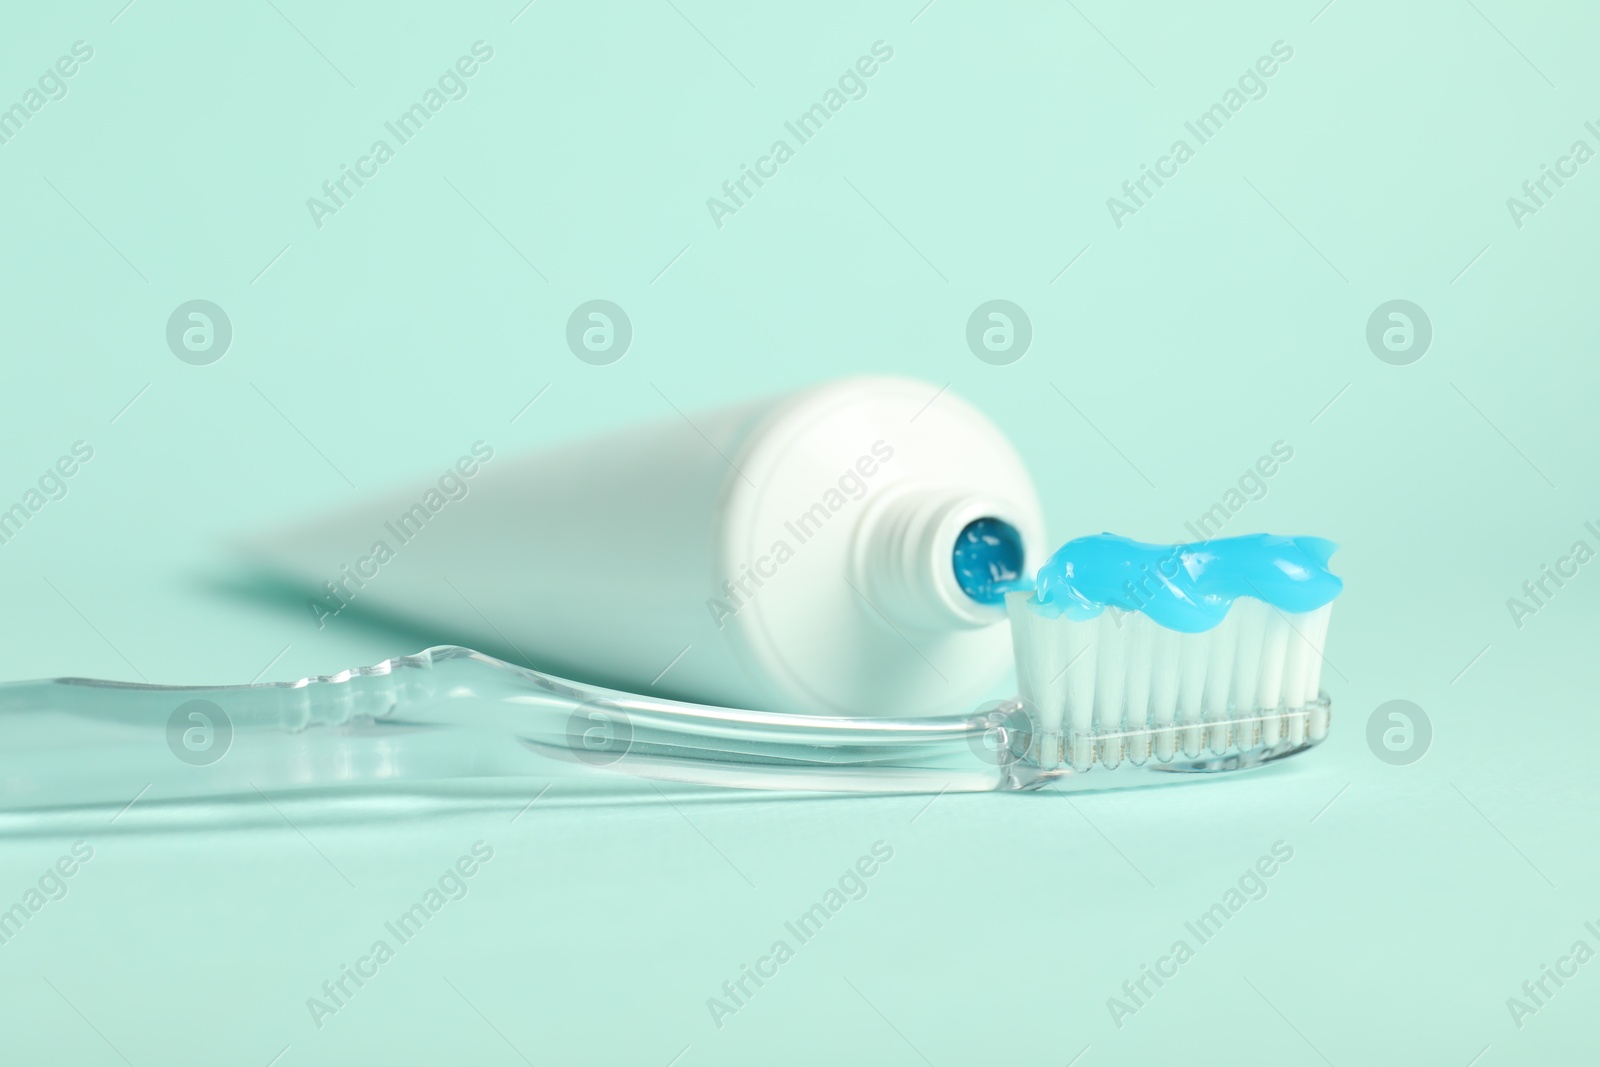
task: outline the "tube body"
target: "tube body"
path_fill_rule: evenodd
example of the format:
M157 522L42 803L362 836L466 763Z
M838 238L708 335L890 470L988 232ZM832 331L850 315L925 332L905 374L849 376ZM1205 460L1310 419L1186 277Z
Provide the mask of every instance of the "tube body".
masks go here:
M494 649L553 673L619 689L728 706L811 713L928 715L972 711L1011 663L1003 605L979 604L962 593L950 562L956 534L977 517L999 517L1022 534L1028 574L1043 561L1045 545L1037 500L1023 465L998 430L975 409L934 385L897 378L856 378L707 413L697 413L528 455L473 456L444 492L437 479L277 535L259 545L272 568L308 588L308 615L322 626L338 625L346 610L400 619L426 643L450 642Z

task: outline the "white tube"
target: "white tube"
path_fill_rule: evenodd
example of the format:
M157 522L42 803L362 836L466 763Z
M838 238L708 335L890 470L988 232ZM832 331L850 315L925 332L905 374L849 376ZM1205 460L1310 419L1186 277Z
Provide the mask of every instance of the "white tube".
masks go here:
M319 626L338 626L345 606L397 615L435 640L509 647L542 670L607 686L717 704L796 712L929 715L969 711L991 693L1011 657L1003 604L981 604L961 590L951 558L957 535L976 518L999 518L1020 533L1029 578L1046 553L1040 508L1024 466L1000 431L970 405L932 385L900 378L853 378L720 411L696 414L523 457L499 454L481 443L448 483L455 500L434 481L259 542L271 567L320 592L307 606Z

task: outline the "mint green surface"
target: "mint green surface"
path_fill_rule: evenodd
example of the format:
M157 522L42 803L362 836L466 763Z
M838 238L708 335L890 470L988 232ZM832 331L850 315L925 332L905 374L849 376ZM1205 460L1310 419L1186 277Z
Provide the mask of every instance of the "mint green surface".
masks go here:
M1138 792L868 799L729 797L586 808L561 797L411 811L270 809L238 831L10 832L0 844L0 907L20 899L80 837L94 854L0 951L4 1062L93 1064L598 1063L752 1064L1537 1063L1592 1056L1600 963L1590 962L1518 1021L1506 1001L1583 941L1600 951L1593 702L1600 589L1593 238L1600 218L1600 145L1593 14L1574 4L1332 2L1227 5L813 3L783 8L677 0L597 7L549 0L413 6L98 0L86 5L11 5L0 34L0 107L19 100L80 39L94 55L0 147L5 413L0 423L0 507L10 507L80 440L94 453L0 550L4 678L69 674L188 683L289 679L415 650L395 636L264 604L232 582L226 541L443 468L479 438L508 453L859 371L907 373L971 399L1007 428L1037 476L1054 538L1108 530L1171 541L1221 503L1229 534L1259 529L1331 537L1344 582L1327 652L1334 732L1319 751L1257 776ZM336 1014L315 1025L306 1002L481 839L494 858ZM494 56L319 229L305 204L481 39ZM894 856L719 1029L706 1005L881 840ZM705 202L776 140L879 40L894 55L719 228ZM1381 761L1367 743L1367 717L1389 700L1414 701L1431 720L1431 749L1409 766ZM634 338L620 362L594 366L567 348L568 315L597 298L625 308ZM176 359L164 332L174 308L212 300L232 321L231 347L210 366ZM1368 318L1394 299L1425 308L1432 340L1420 361L1382 347L1368 347ZM1204 145L1186 129L1282 41L1293 53ZM1293 853L1203 946L1186 930L1279 843ZM1195 952L1120 1028L1107 1003L1184 938ZM991 299L1026 310L1030 347L1007 364L1005 323L969 315ZM1144 165L1177 170L1132 213L1106 205ZM1279 441L1294 451L1257 494L1241 482ZM1520 188L1547 165L1572 174L1535 205ZM1547 565L1570 575L1536 604L1522 591Z

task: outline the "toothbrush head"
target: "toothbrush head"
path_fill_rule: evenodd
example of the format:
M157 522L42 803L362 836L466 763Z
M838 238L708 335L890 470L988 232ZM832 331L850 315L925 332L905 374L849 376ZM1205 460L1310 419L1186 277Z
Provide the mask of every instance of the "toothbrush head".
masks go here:
M1112 768L1125 764L1171 771L1218 771L1255 766L1306 750L1327 736L1331 703L1319 687L1331 606L1343 583L1325 569L1333 542L1259 534L1193 544L1149 545L1107 535L1069 541L1040 569L1035 591L1006 594L1026 735L1015 741L1018 756L1042 770Z

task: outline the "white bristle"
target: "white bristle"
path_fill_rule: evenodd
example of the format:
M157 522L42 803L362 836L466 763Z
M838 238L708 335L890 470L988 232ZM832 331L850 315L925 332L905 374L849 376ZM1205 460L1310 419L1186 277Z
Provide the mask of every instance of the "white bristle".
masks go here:
M1177 643L1180 665L1179 722L1185 724L1199 724L1203 719L1202 705L1208 668L1212 632L1198 634L1181 635ZM1196 725L1180 731L1179 737L1181 750L1191 758L1198 756L1203 749L1203 731Z
M1022 697L1034 719L1036 758L1049 767L1064 761L1080 772L1098 765L1169 763L1180 755L1190 758L1322 739L1327 733L1327 707L1318 700L1331 604L1308 613L1285 613L1256 599L1240 598L1220 625L1198 635L1168 630L1141 613L1110 609L1088 621L1044 617L1028 606L1029 593L1014 593L1007 596Z
M1097 621L1098 644L1095 675L1096 685L1094 701L1095 713L1094 727L1097 733L1120 730L1127 675L1125 622L1132 617L1109 609ZM1122 761L1120 738L1110 738L1100 743L1096 756L1106 767L1114 767ZM1104 717L1114 712L1118 718L1109 722Z
M1301 632L1300 619L1289 614L1286 618L1290 628L1286 643L1283 672L1282 699L1287 706L1299 702L1304 690L1312 659L1310 649Z
M1092 765L1094 757L1091 738L1094 731L1094 705L1096 673L1100 626L1083 626L1084 638L1082 645L1073 642L1075 654L1063 665L1066 701L1064 724L1069 736L1068 760L1076 770L1085 770Z
M1266 617L1260 665L1260 682L1257 693L1258 706L1265 710L1282 706L1285 657L1290 631L1288 620L1283 613L1264 605ZM1282 739L1282 723L1281 718L1273 717L1262 722L1259 743L1263 745L1275 745Z
M1231 611L1222 623L1210 632L1211 639L1207 659L1207 674L1203 696L1202 710L1203 718L1209 723L1217 723L1228 718L1236 654L1239 637L1238 613ZM1207 728L1205 746L1217 753L1225 752L1230 742L1230 727L1225 722Z
M1261 686L1261 664L1269 608L1260 601L1246 599L1236 602L1230 612L1230 618L1237 626L1236 650L1232 683L1229 699L1233 708L1259 708L1258 696ZM1247 723L1235 727L1233 742L1242 747L1250 747L1256 743L1257 723Z
M1130 613L1124 616L1124 624L1127 630L1126 645L1126 671L1124 721L1125 728L1131 731L1143 730L1149 721L1152 678L1152 653L1154 624L1140 613ZM1149 737L1134 735L1124 747L1125 757L1135 765L1142 765L1149 756L1150 750Z
M1302 632L1310 654L1310 664L1306 678L1306 683L1301 695L1301 703L1308 703L1315 700L1320 690L1322 669L1324 664L1323 656L1331 611L1331 604L1298 617L1306 620Z
M1315 655L1313 670L1307 684L1307 701L1311 706L1308 733L1313 740L1320 741L1326 737L1329 723L1329 712L1327 707L1316 702L1320 693L1322 669L1325 662L1324 653L1331 614L1331 603L1310 614L1311 621L1308 630L1308 638L1311 642Z
M1161 762L1171 761L1176 749L1176 736L1174 731L1166 728L1177 720L1179 676L1178 634L1157 625L1153 621L1149 623L1152 636L1152 687L1149 719L1152 725L1159 728L1154 739L1156 755Z

